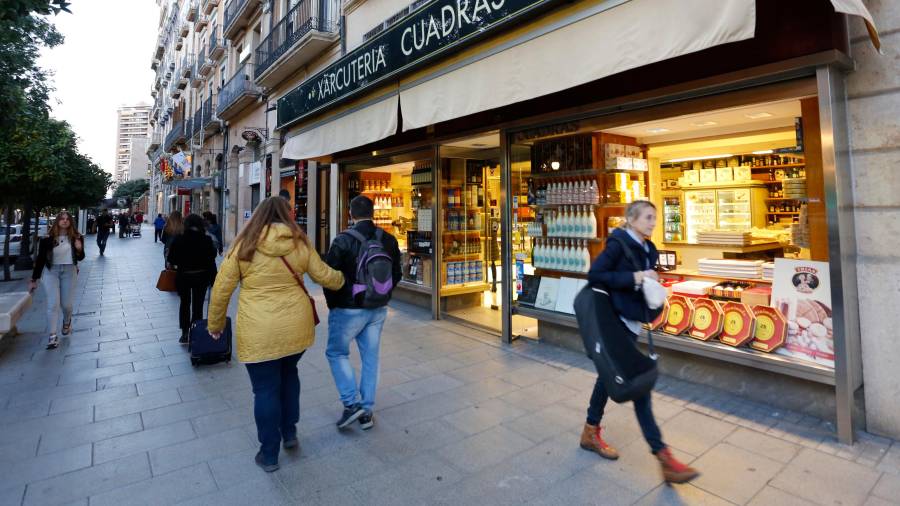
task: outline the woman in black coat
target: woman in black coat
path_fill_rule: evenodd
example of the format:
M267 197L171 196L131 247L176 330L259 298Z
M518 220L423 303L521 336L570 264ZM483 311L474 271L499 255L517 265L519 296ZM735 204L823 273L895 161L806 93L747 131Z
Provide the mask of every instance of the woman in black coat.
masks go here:
M630 203L626 209L626 227L614 230L607 239L605 248L593 263L589 273L589 284L602 288L609 293L613 308L632 338L636 340L643 323L649 322L654 315L645 302L641 287L645 279L659 280L655 268L658 258L658 252L650 239L656 224L656 208L651 202L642 200ZM653 415L649 392L645 397L633 400L634 406L641 430L653 453L659 461L665 480L670 483L684 483L697 477L700 473L675 459L670 450L663 442L661 433ZM584 449L598 453L602 457L613 460L618 458L618 452L602 439L600 423L608 397L605 387L598 376L591 398L580 444ZM624 248L629 248L631 255L626 255ZM636 266L632 258L642 265Z
M203 218L195 214L190 214L184 221L184 232L173 238L167 254L167 264L174 266L176 273L176 286L180 299L179 322L182 333L179 343L188 344L188 333L192 322L203 318L203 306L207 289L210 285L215 268L215 260L217 252L212 239L207 235Z

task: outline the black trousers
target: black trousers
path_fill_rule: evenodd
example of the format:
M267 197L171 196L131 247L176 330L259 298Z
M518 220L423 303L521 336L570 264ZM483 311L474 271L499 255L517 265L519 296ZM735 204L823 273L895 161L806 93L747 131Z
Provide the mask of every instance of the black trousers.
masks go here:
M160 229L155 229L155 231L154 242L158 242L161 238L162 232L164 230Z
M108 229L101 229L97 231L97 236L96 240L101 254L104 253L110 233Z
M180 328L184 331L188 330L192 322L196 320L203 319L203 307L206 293L210 280L210 276L208 272L193 273L186 273L178 272L176 278L176 286L180 298L179 317Z

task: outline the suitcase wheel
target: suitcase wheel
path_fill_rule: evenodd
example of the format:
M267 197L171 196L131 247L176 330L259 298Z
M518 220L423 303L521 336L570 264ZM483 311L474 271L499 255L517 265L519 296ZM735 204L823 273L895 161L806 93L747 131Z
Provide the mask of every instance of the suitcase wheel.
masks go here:
M199 360L195 358L191 358L191 363L194 367L198 366L199 362Z

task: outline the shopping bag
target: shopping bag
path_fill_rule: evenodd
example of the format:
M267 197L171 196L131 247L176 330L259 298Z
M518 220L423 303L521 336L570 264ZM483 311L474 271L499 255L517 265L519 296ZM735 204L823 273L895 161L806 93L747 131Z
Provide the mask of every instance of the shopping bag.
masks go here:
M166 270L161 271L156 286L159 291L170 292L177 292L176 281L176 270L164 269Z

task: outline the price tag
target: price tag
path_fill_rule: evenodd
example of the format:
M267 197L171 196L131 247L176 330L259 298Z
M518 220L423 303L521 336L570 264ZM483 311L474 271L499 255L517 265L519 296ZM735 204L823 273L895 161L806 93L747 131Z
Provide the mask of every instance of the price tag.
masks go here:
M767 306L757 305L752 309L756 318L756 323L754 327L754 335L750 345L754 349L765 352L771 352L783 345L785 340L787 327L786 321L779 311L774 308Z
M724 314L724 325L723 332L719 338L721 342L728 345L737 347L742 345L752 338L753 334L755 319L753 312L748 305L736 302L727 302L722 306Z
M694 309L690 299L679 295L673 295L668 298L669 304L669 310L665 326L663 328L664 332L675 335L679 335L683 333L691 326L694 313Z
M693 301L694 309L694 314L692 327L689 336L705 341L717 336L721 333L724 319L722 310L716 301L709 299L696 299Z

